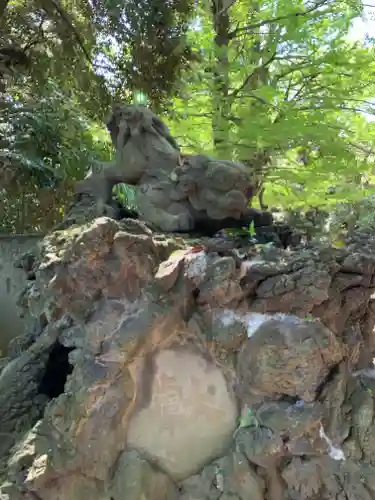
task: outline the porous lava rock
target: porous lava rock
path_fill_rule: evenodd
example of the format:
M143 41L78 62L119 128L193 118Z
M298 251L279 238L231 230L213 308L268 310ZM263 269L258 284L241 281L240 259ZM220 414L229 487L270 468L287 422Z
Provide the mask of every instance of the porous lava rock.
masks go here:
M20 303L37 318L39 325L0 366L0 498L11 500L80 500L91 497L100 500L282 500L375 499L375 439L374 408L375 372L373 368L375 308L375 238L368 234L353 234L344 248L316 247L277 249L259 245L240 249L219 238L200 238L158 233L136 219L117 220L92 215L84 222L67 224L44 238Z

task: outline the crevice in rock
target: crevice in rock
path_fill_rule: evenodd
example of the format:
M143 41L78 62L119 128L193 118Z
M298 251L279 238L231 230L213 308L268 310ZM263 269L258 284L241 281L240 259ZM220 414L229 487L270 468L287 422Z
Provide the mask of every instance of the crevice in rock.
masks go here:
M291 405L294 405L300 401L300 398L297 396L292 396L288 395L284 394L286 395L282 395L279 400L283 402L285 402Z
M333 380L338 373L339 371L339 364L336 365L332 367L332 368L326 377L321 383L317 389L316 392L316 396L314 400L319 401L322 395L324 389L327 385L328 384L333 381Z
M113 198L111 206L116 210L115 219L116 220L120 220L128 218L133 219L139 219L139 215L136 210L133 210L126 207L121 204L118 200L114 199Z
M38 393L46 395L52 399L57 397L64 392L64 388L67 378L73 371L73 367L69 362L69 353L75 348L63 346L58 340L54 344L50 352L46 365L44 374L38 388Z
M42 330L47 327L48 323L48 320L45 313L43 313L39 316L39 320L40 326Z

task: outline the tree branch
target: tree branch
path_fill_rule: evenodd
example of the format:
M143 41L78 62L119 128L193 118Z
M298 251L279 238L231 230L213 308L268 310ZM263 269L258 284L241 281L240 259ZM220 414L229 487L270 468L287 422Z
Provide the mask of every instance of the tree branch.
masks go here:
M10 0L0 0L0 20L3 21L3 17L5 17L5 12L7 8L9 1Z
M305 63L302 63L293 67L291 67L284 71L284 72L274 76L273 81L277 82L282 79L297 71L301 71L308 68L312 66L311 62L309 61Z
M219 17L223 14L226 14L231 7L235 4L237 0L229 0L228 3L228 5L224 6L220 11L216 12L215 16Z
M341 105L337 105L339 106L331 106L333 107L324 106L320 109L335 111L336 110L340 110L359 113L370 114L372 114L363 109L354 107L352 108L347 106ZM309 105L311 106L307 106L297 107L296 106L295 111L312 111L317 109L314 105Z
M281 16L276 17L271 19L261 21L232 31L228 34L231 40L240 34L260 28L264 26L297 17L302 17L307 15L317 10L321 7L332 1L330 0L321 0L317 2L316 1L315 5L303 11L298 11L287 15ZM320 14L324 15L328 12L325 11Z
M260 102L261 104L266 105L275 109L277 109L277 106L274 105L267 100L257 95L250 91L249 93L243 94L243 97L247 97L251 98Z
M79 46L83 52L85 57L91 66L93 66L93 63L89 54L87 51L81 38L75 27L71 23L68 16L63 8L59 4L59 0L49 0L54 7L57 11L63 21L67 26L74 36ZM45 9L47 13L48 15L48 10Z
M288 82L287 87L284 94L284 102L288 102L289 101L289 97L292 86L292 79L290 78Z
M298 101L298 99L307 86L309 84L320 75L320 73L316 73L308 76L303 76L300 88L297 90L290 102ZM296 82L297 85L300 82Z
M228 96L229 97L233 99L234 98L245 88L247 84L256 73L261 69L265 68L274 61L275 58L278 52L274 52L268 60L259 67L258 67L249 75L244 79L243 83Z
M357 149L365 154L369 156L374 154L375 152L372 148L366 148L366 147L359 144L354 143L350 141L348 141L348 144Z
M33 39L27 43L25 47L23 47L23 50L26 52L31 48L39 43L39 35L41 34L43 38L43 25L46 19L47 15L44 16L43 15L38 26L36 35L35 35L34 39Z

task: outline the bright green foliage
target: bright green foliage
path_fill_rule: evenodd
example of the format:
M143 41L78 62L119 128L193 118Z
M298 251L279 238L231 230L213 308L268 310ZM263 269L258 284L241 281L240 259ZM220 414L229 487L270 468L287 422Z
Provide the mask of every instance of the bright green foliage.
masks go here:
M242 161L247 165L265 204L306 209L310 206L330 207L341 201L356 202L374 191L375 121L367 121L374 113L375 81L375 44L368 38L366 44L350 42L347 35L352 21L362 13L361 0L166 0L147 0L120 2L113 0L10 0L0 5L5 7L0 46L14 43L26 50L30 62L29 69L21 71L8 83L0 104L2 133L0 153L11 155L11 167L22 173L14 179L3 225L6 230L38 229L43 225L38 215L26 224L25 210L21 208L21 180L28 183L29 207L41 205L40 190L51 192L69 184L65 191L69 194L76 179L82 178L92 161L110 157L111 147L102 122L111 101L117 99L136 102L147 99L152 108L164 117L185 152L201 153ZM133 206L135 193L124 185L115 190L123 202ZM61 192L53 212L54 221L67 202Z
M244 161L256 176L260 188L265 183L265 200L268 205L297 205L301 206L333 204L340 200L357 198L367 194L361 190L361 180L365 175L371 177L373 168L374 124L369 122L364 113L373 114L375 55L374 47L349 42L347 35L352 20L360 14L360 2L331 0L291 2L287 0L266 0L258 1L238 0L234 2L222 2L222 25L227 27L225 43L217 46L220 22L214 22L209 2L203 2L197 14L200 29L190 32L190 41L201 53L204 62L197 64L193 72L187 72L181 86L182 98L175 99L172 128L183 144L191 150L205 151L223 157ZM223 147L214 140L220 131L227 138ZM227 87L219 89L216 83L218 71Z
M135 188L126 184L117 184L113 189L114 194L121 204L125 207L132 210L136 210L136 197Z

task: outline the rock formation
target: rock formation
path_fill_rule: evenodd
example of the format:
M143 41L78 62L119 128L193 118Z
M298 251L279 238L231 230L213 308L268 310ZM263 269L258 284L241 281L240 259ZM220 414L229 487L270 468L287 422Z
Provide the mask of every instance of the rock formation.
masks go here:
M77 196L63 223L43 240L37 256L26 255L21 264L27 275L27 284L18 304L34 315L38 327L10 343L7 359L0 359L0 500L6 500L220 500L282 500L375 499L374 351L375 299L375 237L370 233L354 233L343 248L298 245L299 239L288 226L273 224L269 214L246 209L252 189L241 165L195 156L183 157L165 125L145 108L117 107L108 125L118 153L114 164L91 173L78 188ZM140 213L144 221L118 207L111 196L113 184L126 181L138 185ZM240 225L253 219L252 234L236 235L217 229ZM162 233L161 228L170 231L196 230L183 236ZM212 228L205 236L197 233L198 227Z
M371 234L355 233L344 248L314 247L279 249L261 245L240 247L231 239L180 237L155 232L139 220L88 216L85 223L68 225L45 238L36 261L30 259L29 280L20 303L40 321L38 330L11 345L9 358L0 364L0 498L11 500L81 500L86 497L101 500L236 500L375 499L375 442L374 403L375 377L373 368L375 308L375 239ZM84 201L74 214L86 211Z

